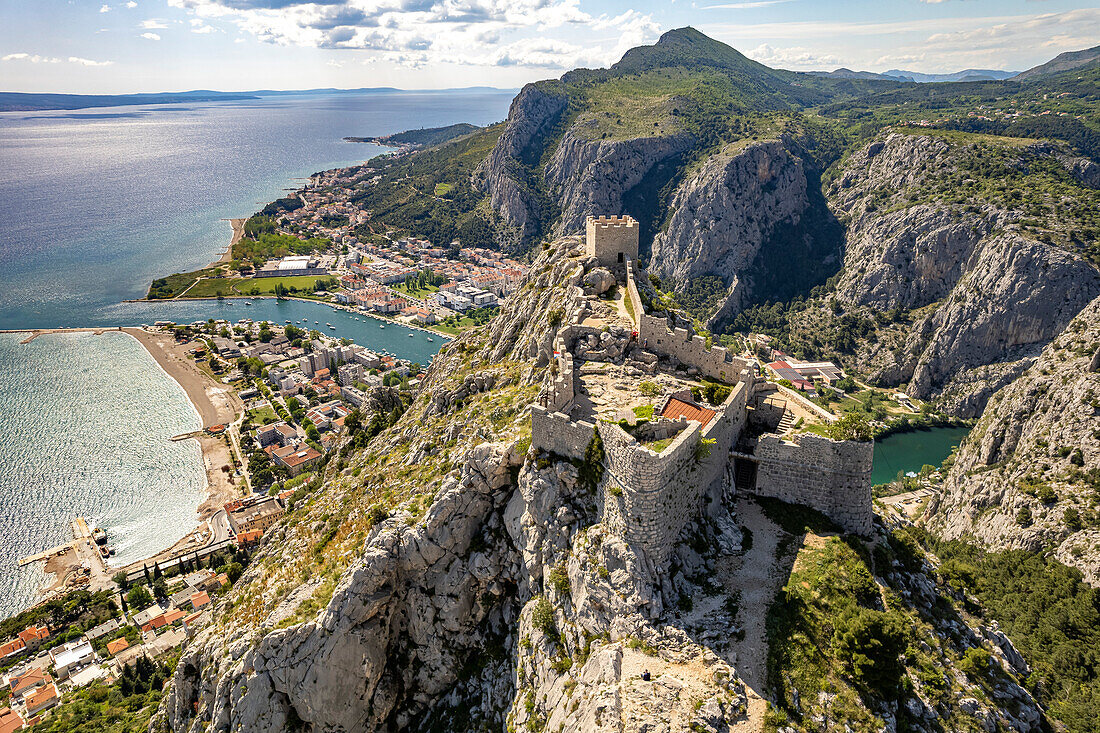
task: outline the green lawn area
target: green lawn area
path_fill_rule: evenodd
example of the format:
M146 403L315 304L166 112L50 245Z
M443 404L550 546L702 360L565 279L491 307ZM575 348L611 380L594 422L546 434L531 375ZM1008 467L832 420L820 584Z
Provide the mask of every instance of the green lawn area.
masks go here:
M226 297L256 295L272 295L277 284L281 284L288 289L295 288L306 293L295 293L295 295L304 296L312 291L318 281L326 278L315 276L297 276L293 277L206 279L198 282L192 289L187 292L185 297L214 297L221 295Z
M454 184L441 182L435 185L434 192L435 196L444 196L452 190Z
M272 407L265 405L265 406L247 411L247 418L256 426L263 426L274 422L278 419Z
M415 287L411 288L407 287L404 283L400 283L393 286L395 290L409 295L414 298L423 299L438 291L438 287L433 285L428 285L422 288Z

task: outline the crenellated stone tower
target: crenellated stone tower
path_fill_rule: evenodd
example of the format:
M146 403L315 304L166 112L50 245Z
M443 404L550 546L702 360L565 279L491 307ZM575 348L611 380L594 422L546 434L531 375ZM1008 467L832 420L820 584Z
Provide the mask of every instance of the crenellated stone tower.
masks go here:
M639 249L639 223L631 216L607 216L595 217L589 216L586 220L585 252L588 257L597 257L602 265L609 268L623 265L628 261L637 261Z

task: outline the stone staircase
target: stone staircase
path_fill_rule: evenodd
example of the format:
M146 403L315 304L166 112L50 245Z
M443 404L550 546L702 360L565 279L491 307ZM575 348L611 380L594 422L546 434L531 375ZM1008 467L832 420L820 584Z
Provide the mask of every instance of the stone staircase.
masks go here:
M788 410L784 410L784 412L777 427L776 432L781 435L785 433L792 428L796 420L796 419L792 411Z

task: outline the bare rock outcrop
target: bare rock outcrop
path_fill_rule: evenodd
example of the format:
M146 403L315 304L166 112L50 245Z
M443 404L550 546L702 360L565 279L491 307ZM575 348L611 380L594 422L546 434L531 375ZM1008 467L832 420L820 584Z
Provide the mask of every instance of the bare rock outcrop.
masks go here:
M561 217L557 225L558 236L583 231L586 216L623 212L623 196L640 183L658 163L683 153L693 145L693 138L686 134L663 137L641 137L623 140L587 139L577 130L570 130L565 134L547 165L545 175L547 187L561 209Z
M564 93L557 93L553 83L526 84L512 102L504 130L491 152L479 165L473 175L474 187L489 194L491 208L499 217L505 228L517 234L520 239L527 239L537 227L537 221L543 214L538 201L530 193L525 167L538 160L545 137L557 123L569 102Z
M963 417L977 416L994 391L1024 371L1047 343L1063 330L1077 313L1100 294L1100 274L1088 261L1059 247L1027 237L1016 226L1021 212L998 208L992 204L953 206L936 201L914 204L907 199L936 176L955 166L961 151L941 137L893 133L853 154L829 189L830 204L849 221L844 265L836 287L836 298L850 308L874 312L909 312L912 321L895 339L866 345L858 359L870 378L890 384L904 384L911 395L924 399L939 398L943 407ZM1054 155L1040 145L1027 152L1031 156Z
M1100 482L1100 375L1090 367L1100 343L1100 297L1083 310L1064 331L1049 344L1024 375L992 397L980 422L961 446L944 482L942 493L929 503L928 523L947 538L972 536L991 548L1055 549L1059 561L1081 568L1091 583L1100 584L1100 557L1095 542L1099 520L1092 506L1092 497Z

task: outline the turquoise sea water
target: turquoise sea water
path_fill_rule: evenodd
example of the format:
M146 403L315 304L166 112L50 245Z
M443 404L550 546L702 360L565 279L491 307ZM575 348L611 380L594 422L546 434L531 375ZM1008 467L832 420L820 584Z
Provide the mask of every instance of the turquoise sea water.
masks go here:
M44 574L36 567L17 569L17 559L72 539L68 522L80 515L107 529L118 552L111 564L125 564L175 542L196 526L196 511L205 489L205 475L197 441L170 442L169 437L201 427L200 418L181 387L170 378L136 340L125 334L49 334L20 345L25 335L0 333L0 511L0 618L31 602Z
M248 216L315 171L359 163L383 150L377 146L342 142L343 136L370 136L464 121L482 125L505 118L511 93L401 93L380 95L277 98L239 102L0 114L0 329L134 325L162 320L185 322L210 318L307 321L318 330L426 364L445 339L425 333L338 312L318 304L268 300L129 305L121 301L143 296L151 279L167 273L196 269L215 259L231 239L227 218ZM27 605L43 577L38 568L17 569L17 558L69 540L69 521L81 514L109 529L121 564L164 549L193 528L205 481L198 446L192 441L169 443L167 437L199 427L198 417L184 393L135 340L123 334L44 336L21 346L25 334L0 334L0 617Z
M893 481L899 472L918 472L925 464L939 466L950 453L953 448L960 444L969 432L971 428L963 427L940 427L892 434L875 443L873 460L872 483L876 485Z

